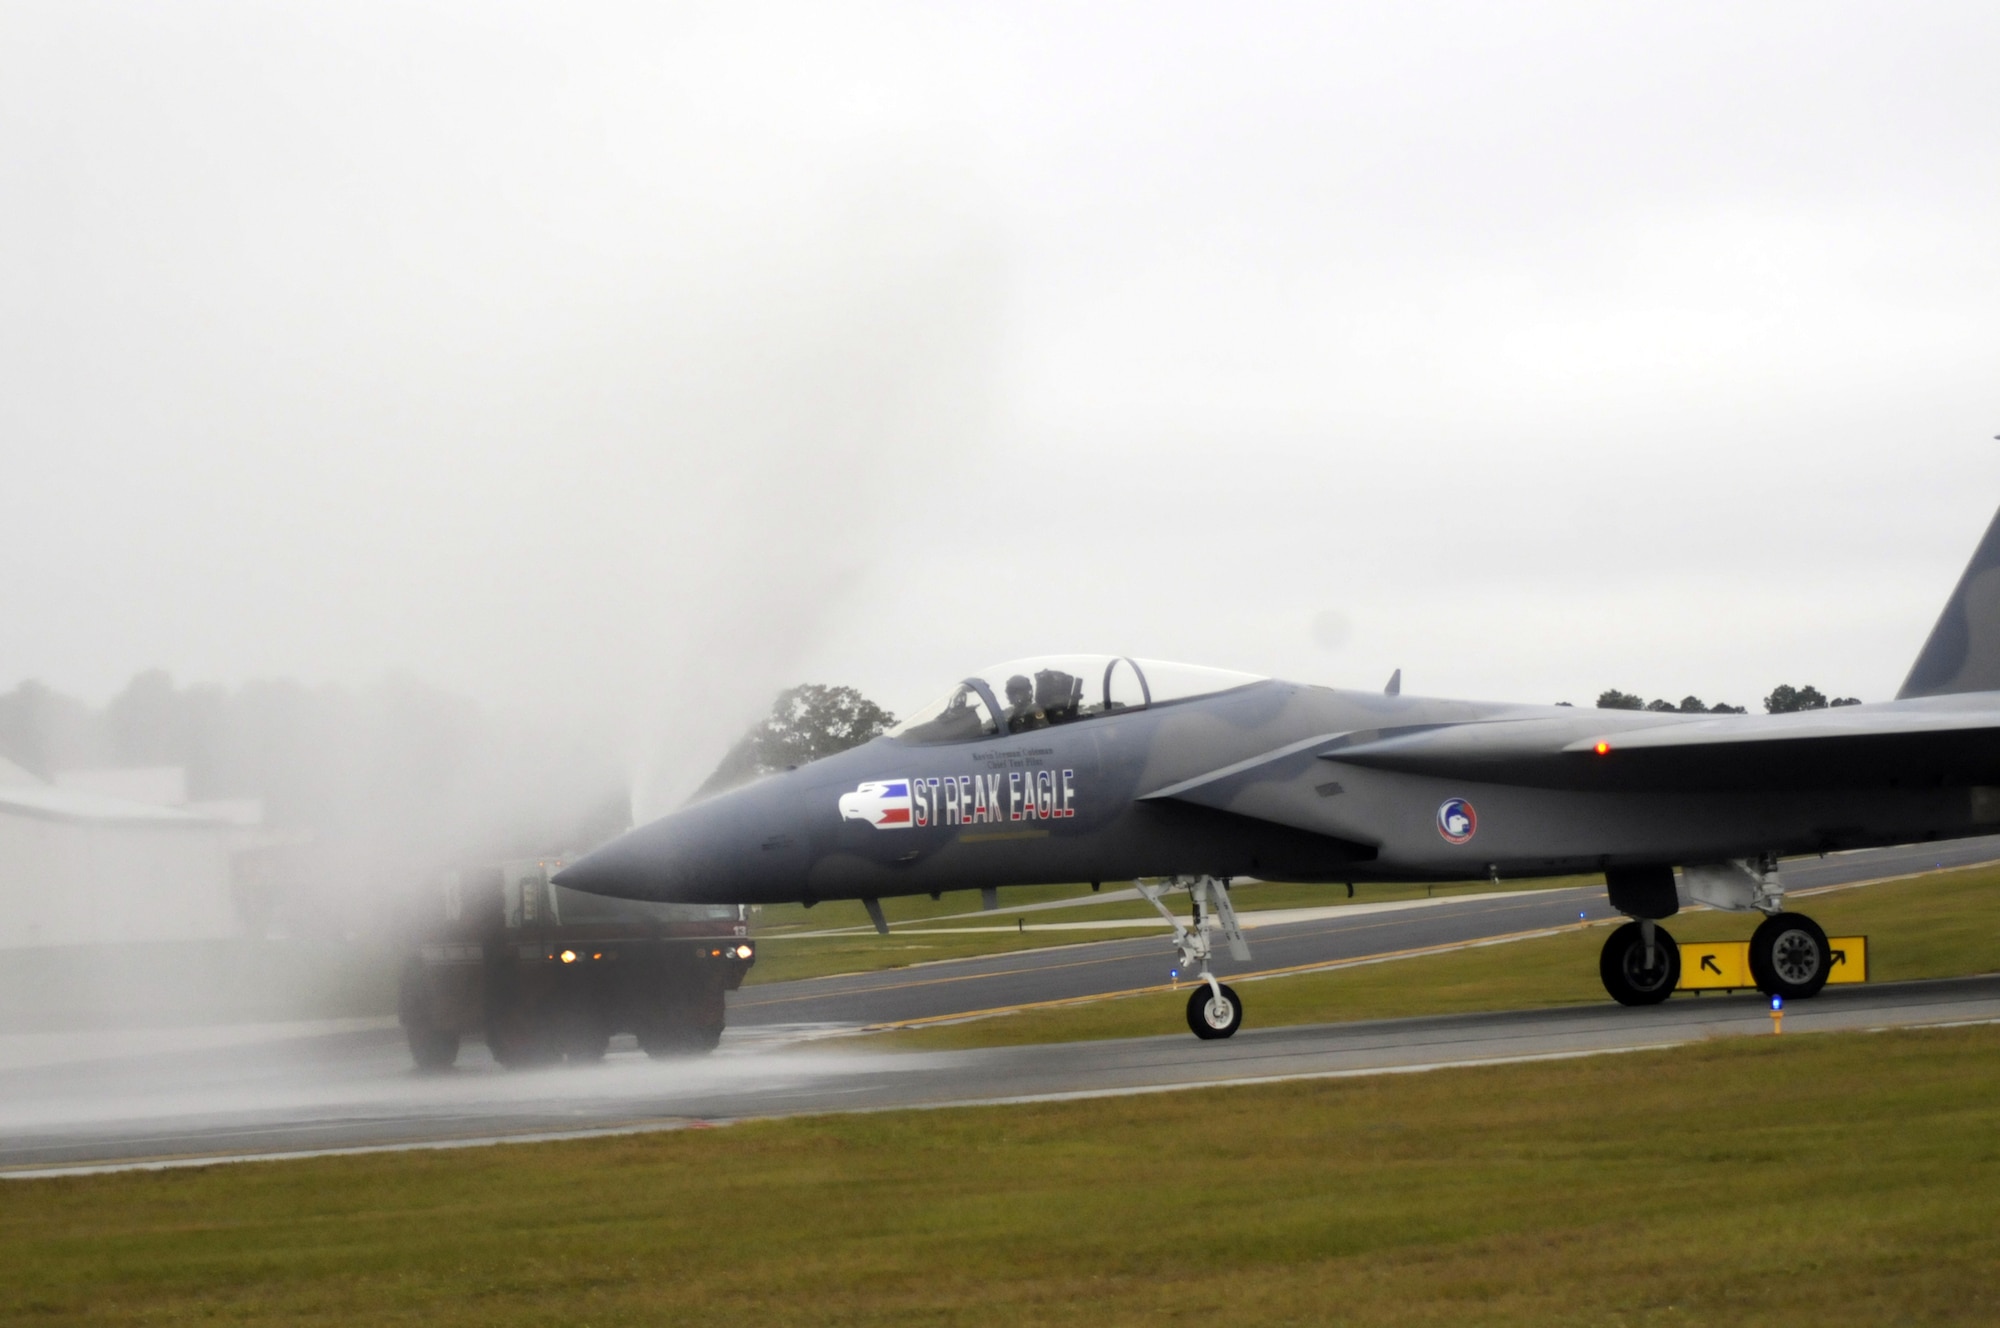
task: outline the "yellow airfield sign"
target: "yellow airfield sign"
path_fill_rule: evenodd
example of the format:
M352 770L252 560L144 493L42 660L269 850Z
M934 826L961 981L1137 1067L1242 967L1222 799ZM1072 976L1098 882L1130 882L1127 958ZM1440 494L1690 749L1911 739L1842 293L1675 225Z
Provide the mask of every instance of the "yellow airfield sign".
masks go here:
M1680 942L1681 973L1676 991L1748 989L1755 986L1748 964L1749 941L1723 941L1719 942ZM1828 984L1860 983L1867 980L1867 938L1863 936L1828 937L1831 962Z
M1747 988L1755 985L1749 973L1747 940L1699 943L1680 942L1681 971L1677 990L1702 990Z

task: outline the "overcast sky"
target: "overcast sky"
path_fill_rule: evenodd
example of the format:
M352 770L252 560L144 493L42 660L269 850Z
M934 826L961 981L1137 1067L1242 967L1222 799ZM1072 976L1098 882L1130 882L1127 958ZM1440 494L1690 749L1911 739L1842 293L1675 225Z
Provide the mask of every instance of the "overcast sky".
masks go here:
M747 7L11 2L0 11L0 687L30 677L98 699L147 666L193 681L278 675L355 682L398 669L500 706L625 728L693 776L775 686L811 677L908 706L975 665L1045 650L1098 650L1201 661L1335 685L1377 687L1398 666L1415 693L1587 703L1604 687L1752 703L1781 679L1882 700L1893 693L2000 494L2000 11L1990 4Z

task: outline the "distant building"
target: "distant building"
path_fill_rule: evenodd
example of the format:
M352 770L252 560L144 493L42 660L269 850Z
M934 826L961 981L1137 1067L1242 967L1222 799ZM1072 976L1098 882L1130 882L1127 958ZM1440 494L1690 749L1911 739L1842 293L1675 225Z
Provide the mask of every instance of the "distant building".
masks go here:
M255 803L194 804L187 801L185 773L177 768L68 772L49 784L6 760L0 760L0 948L215 939L243 935L254 929L258 910L237 881L236 856L256 848L260 810Z

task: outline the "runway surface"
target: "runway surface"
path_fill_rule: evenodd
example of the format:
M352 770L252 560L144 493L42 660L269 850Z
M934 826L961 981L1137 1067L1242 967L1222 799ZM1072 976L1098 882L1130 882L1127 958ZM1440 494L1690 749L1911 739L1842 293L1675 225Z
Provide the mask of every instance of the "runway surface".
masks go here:
M657 1129L762 1116L1035 1100L1334 1075L1379 1073L1663 1046L1721 1036L1769 1036L1769 1011L1756 995L1683 998L1643 1011L1613 1005L1267 1029L1248 1026L1230 1041L1204 1044L1183 1033L1155 1038L938 1053L890 1053L803 1035L922 1011L960 1013L997 993L1058 994L1151 985L1163 975L1165 943L1159 941L1098 943L896 973L745 990L787 996L759 1022L744 1011L711 1058L660 1062L619 1050L599 1066L508 1074L471 1046L456 1072L424 1076L411 1071L399 1031L389 1020L317 1030L196 1030L14 1045L0 1073L0 1175L24 1176L384 1148L460 1145ZM1359 914L1341 925L1297 924L1274 946L1258 934L1254 970L1434 944L1576 921L1568 900L1470 898L1428 908ZM2000 976L1832 989L1788 1011L1785 1032L2000 1021ZM1993 858L2000 843L1953 845L1956 856L1899 849L1794 865L1786 873L1795 890ZM1556 891L1587 902L1593 891Z
M1771 1036L1771 1022L1762 999L1752 996L1678 1000L1642 1011L1608 1005L1243 1031L1226 1042L1203 1043L1187 1036L931 1053L853 1052L820 1046L765 1049L746 1043L705 1060L666 1064L627 1054L588 1068L515 1075L480 1065L442 1076L416 1076L391 1037L345 1034L203 1058L201 1064L97 1065L88 1071L7 1084L0 1175L22 1177L360 1150L577 1137L786 1115L1046 1100L1307 1078L1424 1070L1660 1047L1724 1036ZM2000 1021L2000 977L1990 977L1832 989L1786 1014L1786 1033Z

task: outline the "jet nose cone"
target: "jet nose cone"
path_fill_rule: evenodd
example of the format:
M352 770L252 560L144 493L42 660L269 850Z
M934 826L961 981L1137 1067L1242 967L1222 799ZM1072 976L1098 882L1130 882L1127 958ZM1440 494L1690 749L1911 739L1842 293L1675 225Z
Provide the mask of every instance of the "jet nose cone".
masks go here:
M667 890L671 876L671 842L660 836L645 836L651 826L627 834L585 854L556 873L551 879L555 885L588 893L629 899L654 900L668 898Z
M554 882L566 888L619 898L682 903L729 903L798 897L803 887L806 833L776 833L797 810L778 788L740 791L688 807L628 833L588 853L555 875Z

